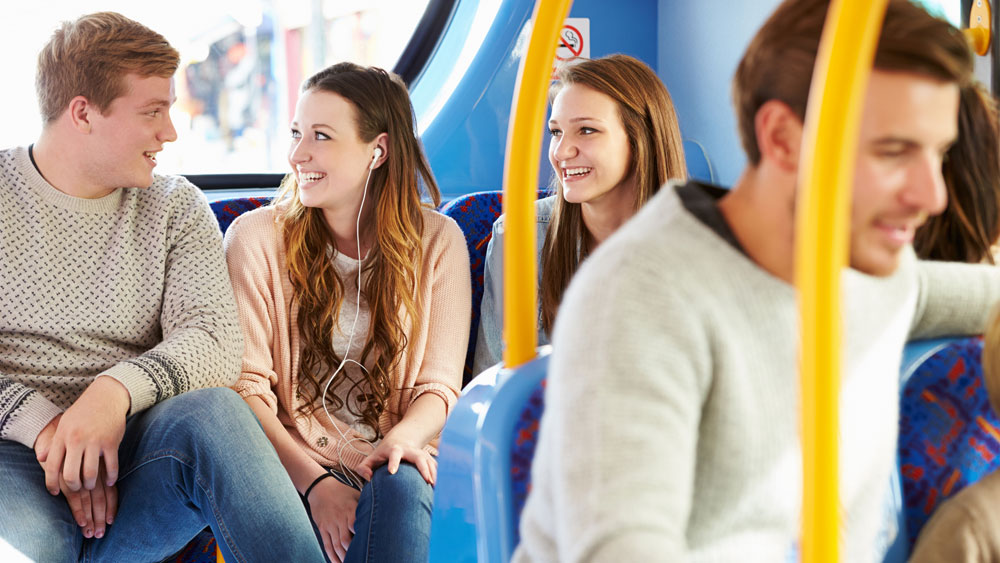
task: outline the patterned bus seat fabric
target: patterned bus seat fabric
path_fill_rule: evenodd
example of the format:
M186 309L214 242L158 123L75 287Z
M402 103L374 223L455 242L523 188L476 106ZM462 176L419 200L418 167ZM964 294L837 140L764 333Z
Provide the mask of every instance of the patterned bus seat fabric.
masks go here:
M542 379L529 397L514 426L511 451L510 474L512 488L514 545L519 544L519 519L529 492L531 488L531 466L537 442L541 417L544 410L544 396L546 380Z
M980 361L983 343L981 338L967 338L952 341L932 355L916 368L904 385L901 396L899 448L899 458L902 480L906 528L911 548L934 509L945 500L1000 466L1000 422L991 408L983 381Z
M171 560L174 563L216 563L216 541L209 529L205 529L196 536L176 557Z
M477 374L472 373L472 368L480 318L480 309L484 288L484 272L486 251L492 235L492 225L502 213L502 191L487 191L468 194L459 197L443 205L440 212L456 221L465 236L470 259L472 287L472 315L470 329L470 336L463 376L463 387ZM540 190L537 195L540 199L551 194L545 190Z
M225 199L213 202L210 205L215 215L223 235L232 222L240 215L244 213L266 205L270 202L271 197L245 197L243 198Z

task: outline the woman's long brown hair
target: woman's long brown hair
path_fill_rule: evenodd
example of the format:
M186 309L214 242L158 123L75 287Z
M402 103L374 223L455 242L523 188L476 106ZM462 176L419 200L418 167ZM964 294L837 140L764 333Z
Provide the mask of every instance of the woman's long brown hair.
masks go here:
M550 103L562 88L571 84L583 85L611 97L618 105L620 118L628 138L632 162L630 172L636 179L634 210L640 209L669 178L686 179L687 173L681 135L675 110L669 92L653 71L641 61L626 55L612 55L563 67L558 71L557 80L550 92ZM555 206L542 251L541 265L542 275L540 291L542 327L546 333L550 333L564 292L583 259L590 253L589 238L582 216L581 204L565 202L561 180L554 178L556 190Z
M364 67L351 63L338 63L319 72L304 82L302 92L315 90L337 94L352 104L361 141L370 142L382 133L387 133L388 151L384 164L373 171L369 193L374 202L373 221L368 221L365 235L374 239L363 268L368 275L363 290L371 321L359 363L366 364L369 357L374 357L373 368L365 372L364 382L370 387L360 413L351 412L381 436L378 420L386 407L393 373L408 342L408 327L419 326L423 311L417 295L417 278L422 259L423 208L432 204L423 202L420 179L433 206L440 204L440 193L416 135L415 122L407 88L398 76L375 67ZM343 359L331 346L345 292L344 281L337 275L328 251L337 247L321 209L302 206L295 174L287 175L276 201L287 258L288 273L298 308L298 327L303 341L297 389L304 399L299 414L309 414L321 407L322 381ZM340 396L323 397L335 410L344 404ZM342 370L330 387L335 388L347 376Z
M948 205L943 213L930 219L916 232L913 244L918 256L925 259L974 263L985 262L993 264L994 259L991 248L1000 236L1000 134L996 102L988 92L979 85L972 85L961 88L957 143L949 150L942 170L948 197Z

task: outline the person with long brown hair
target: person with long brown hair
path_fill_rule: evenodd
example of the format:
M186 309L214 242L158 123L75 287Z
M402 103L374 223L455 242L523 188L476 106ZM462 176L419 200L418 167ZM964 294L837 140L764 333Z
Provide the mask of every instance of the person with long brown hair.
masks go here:
M594 249L641 208L669 178L687 179L681 133L670 93L651 68L632 56L617 54L561 67L550 91L551 106L549 160L553 170L556 194L539 200L536 205L540 304L538 344L547 344L562 296L579 265ZM502 254L504 216L495 222L488 247L484 275L485 284L474 366L476 374L501 360L502 324Z
M913 244L917 255L923 259L976 263L984 262L994 264L996 259L993 248L1000 236L1000 132L995 98L980 84L974 83L962 88L960 98L957 141L949 150L943 166L943 175L948 197L948 205L940 215L930 217L916 233Z
M432 490L436 477L435 442L460 388L471 301L468 257L460 228L421 197L438 204L441 196L418 141L408 91L398 76L376 68L341 62L317 73L304 83L292 124L289 163L292 167L274 204L239 217L228 230L225 245L246 344L237 391L253 409L303 499L327 555L331 561L427 561Z

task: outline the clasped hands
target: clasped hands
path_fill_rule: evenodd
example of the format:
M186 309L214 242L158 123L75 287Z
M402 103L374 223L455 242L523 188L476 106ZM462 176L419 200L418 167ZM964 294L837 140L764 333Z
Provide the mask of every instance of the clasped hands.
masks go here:
M53 495L63 494L83 535L88 538L101 538L116 516L118 505L116 484L118 477L118 448L123 437L126 417L130 404L130 395L124 385L110 377L98 377L66 411L52 420L37 436L34 446L37 460L45 471L45 487Z

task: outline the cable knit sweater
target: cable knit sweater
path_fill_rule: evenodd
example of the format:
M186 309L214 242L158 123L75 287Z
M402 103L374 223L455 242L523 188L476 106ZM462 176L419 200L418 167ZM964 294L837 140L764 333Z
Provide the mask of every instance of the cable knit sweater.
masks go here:
M243 397L258 396L274 411L293 439L312 459L325 466L343 465L354 470L365 456L363 448L344 447L342 435L352 440L360 436L348 426L335 418L336 429L320 410L308 416L297 415L301 400L297 394L300 347L296 306L292 302L293 292L287 272L285 251L274 207L269 206L242 215L228 229L225 241L226 254L246 343L241 375L234 389ZM418 273L418 298L425 308L419 326L411 327L406 348L391 381L391 390L387 405L379 420L380 430L385 433L401 420L409 405L423 393L433 393L441 397L449 409L457 399L469 334L471 299L470 267L463 234L454 221L432 210L423 210L423 260Z
M0 438L32 446L38 434L51 419L71 405L98 374L113 377L129 389L132 415L167 398L195 388L231 385L236 378L242 344L233 298L223 258L220 231L203 194L184 178L156 176L149 189L119 189L100 199L84 199L68 196L47 183L32 164L26 147L0 151L0 249Z
M521 518L521 543L513 561L686 561L690 562L785 561L799 538L801 491L796 298L794 288L763 270L687 210L674 186L667 186L587 260L570 285L557 320L540 436L533 466L533 487ZM845 562L869 562L881 557L877 536L884 523L884 504L895 463L899 392L898 369L906 339L982 331L990 304L1000 298L1000 269L987 266L918 262L910 249L895 274L882 279L844 270L844 371L841 390L841 498Z

